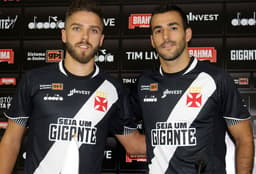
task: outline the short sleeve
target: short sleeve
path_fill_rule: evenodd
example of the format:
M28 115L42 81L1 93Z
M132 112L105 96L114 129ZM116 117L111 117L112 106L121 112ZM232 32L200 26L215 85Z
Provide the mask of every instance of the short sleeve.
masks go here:
M229 74L225 73L224 74L221 79L219 94L221 98L221 110L225 119L231 121L236 121L248 119L250 118L250 114L247 107L242 98L240 93L237 88L232 78Z
M30 88L30 81L29 76L30 75L26 74L24 75L23 75L16 89L16 91L12 100L10 108L5 112L5 116L9 119L10 119L14 121L18 124L24 126L24 127L27 126L28 119L30 115L31 109L31 105Z

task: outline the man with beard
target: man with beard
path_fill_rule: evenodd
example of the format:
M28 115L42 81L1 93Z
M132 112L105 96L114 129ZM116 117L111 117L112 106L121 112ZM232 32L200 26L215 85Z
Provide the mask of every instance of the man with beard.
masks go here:
M93 2L89 2L82 0L74 0L66 13L65 29L62 30L62 40L66 45L66 54L65 59L57 64L47 66L27 72L23 75L11 104L10 109L4 114L9 118L8 125L0 145L0 173L11 174L21 146L23 136L27 129L26 157L24 171L27 174L75 174L100 173L102 164L107 137L111 134L116 136L119 141L124 145L128 153L141 153L145 154L145 138L136 131L136 126L132 123L127 111L124 107L127 95L125 94L121 84L105 73L94 63L94 58L96 53L103 42L104 37L103 33L103 19L100 11Z
M153 13L151 19L151 43L159 55L160 63L160 68L157 70L143 73L139 78L131 96L132 110L136 116L141 117L145 128L148 161L150 174L195 174L199 173L216 174L225 174L225 155L226 151L225 142L225 137L227 130L232 136L236 145L236 170L237 174L252 174L254 150L252 128L250 122L250 115L247 109L243 103L240 95L233 82L232 78L224 71L216 67L205 62L200 62L195 58L189 56L188 49L188 43L191 39L192 35L192 31L187 21L185 13L178 6L163 6L156 9Z

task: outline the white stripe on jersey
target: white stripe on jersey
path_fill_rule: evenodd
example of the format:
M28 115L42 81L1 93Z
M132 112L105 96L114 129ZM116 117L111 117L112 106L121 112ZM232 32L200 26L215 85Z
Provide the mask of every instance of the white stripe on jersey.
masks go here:
M95 91L92 95L86 102L74 117L73 119L79 120L81 119L85 119L92 122L92 126L94 126L100 122L104 117L111 107L118 99L118 95L116 89L110 82L105 80ZM67 151L67 149L68 145L72 142L55 142L49 150L45 157L44 158L40 163L38 167L35 171L34 174L59 174L63 167L63 165ZM96 96L96 91L106 92L108 101L108 106L106 112L100 112L94 109L94 100ZM78 147L80 147L82 143L78 143Z
M183 95L177 103L176 105L170 114L166 122L186 121L189 123L188 128L191 124L195 119L208 99L213 93L216 89L216 85L212 77L205 73L200 73ZM164 145L156 145L153 151L154 155L154 156L151 161L151 164L149 164L149 173L152 174L157 174L155 173L163 174L165 173L169 166L169 162L174 154L176 150L179 147L176 145L172 146ZM201 107L198 108L186 107L186 99L189 92L190 87L202 87L201 93L202 95L202 100Z

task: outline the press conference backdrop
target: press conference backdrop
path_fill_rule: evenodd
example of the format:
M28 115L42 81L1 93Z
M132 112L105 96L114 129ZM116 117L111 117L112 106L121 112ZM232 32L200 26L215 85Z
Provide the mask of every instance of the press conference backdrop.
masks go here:
M210 63L223 68L231 74L245 101L249 109L252 116L252 124L254 128L254 136L256 141L256 1L254 0L182 0L169 0L168 3L175 3L183 8L192 27L193 31L193 38L189 47L190 54L202 61L207 61ZM38 67L58 62L64 57L64 49L61 40L60 30L64 27L64 13L69 0L0 0L0 137L2 136L7 125L7 119L3 116L3 112L8 109L17 85L21 76L26 71ZM152 0L105 0L99 2L103 8L106 39L96 58L97 64L113 75L121 79L125 86L129 86L134 84L138 76L142 71L158 66L158 58L156 52L151 48L149 37L149 21L151 17L151 12L153 8L166 1ZM109 137L104 154L105 158L102 168L102 173L145 173L146 167L146 161L144 156L127 156L124 150L121 146L113 137ZM228 159L227 167L228 173L233 174L234 147L231 141L227 137L228 150L227 161ZM22 173L23 165L25 156L26 136L16 165L15 173Z

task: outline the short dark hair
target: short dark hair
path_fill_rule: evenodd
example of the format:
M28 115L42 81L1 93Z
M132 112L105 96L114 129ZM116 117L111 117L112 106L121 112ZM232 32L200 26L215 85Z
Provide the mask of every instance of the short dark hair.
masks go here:
M182 19L184 29L190 28L190 27L187 17L185 13L181 8L176 5L170 4L172 5L165 4L163 5L161 5L157 7L153 10L150 22L150 27L151 25L152 19L154 15L161 13L169 12L170 11L174 11L178 12Z
M98 7L95 1L91 0L71 0L71 2L68 8L67 7L66 16L65 14L66 22L68 18L74 13L80 11L85 11L95 13L101 20L101 22L104 29L103 16L101 9L101 8Z

